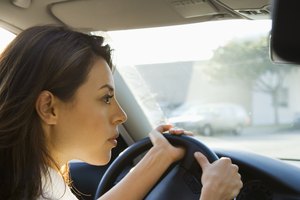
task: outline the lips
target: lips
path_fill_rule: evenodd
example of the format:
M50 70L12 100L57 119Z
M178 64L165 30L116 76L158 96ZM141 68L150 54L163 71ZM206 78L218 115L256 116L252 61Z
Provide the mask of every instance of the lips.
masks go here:
M116 134L116 135L108 139L108 141L112 144L114 145L112 146L117 146L117 139L119 136L119 134Z

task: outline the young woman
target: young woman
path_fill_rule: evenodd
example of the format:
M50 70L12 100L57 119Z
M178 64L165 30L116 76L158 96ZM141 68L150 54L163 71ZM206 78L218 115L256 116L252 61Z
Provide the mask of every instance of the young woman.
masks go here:
M51 26L35 26L24 31L5 49L0 58L0 199L76 199L69 189L67 181L62 170L71 159L78 159L96 165L103 165L109 162L112 150L117 144L116 140L118 136L117 126L126 121L126 115L119 105L115 97L112 73L111 48L107 45L103 45L103 38L73 31L65 27ZM184 155L184 150L173 146L160 134L165 131L169 131L174 134L183 134L182 130L172 130L171 125L161 125L149 133L153 146L135 168L119 183L99 199L125 199L138 200L143 198L171 163L181 159ZM231 199L237 195L242 185L241 179L237 166L232 164L229 158L223 158L211 164L207 160L201 153L195 153L195 157L203 169L201 200ZM127 193L129 186L133 192Z

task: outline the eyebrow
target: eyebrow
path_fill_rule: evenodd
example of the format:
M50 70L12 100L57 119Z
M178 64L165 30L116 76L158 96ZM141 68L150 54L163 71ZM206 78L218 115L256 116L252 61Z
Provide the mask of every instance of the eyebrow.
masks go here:
M103 88L108 88L110 92L111 91L114 91L114 89L111 85L107 84L106 84L102 86L97 90L105 89Z

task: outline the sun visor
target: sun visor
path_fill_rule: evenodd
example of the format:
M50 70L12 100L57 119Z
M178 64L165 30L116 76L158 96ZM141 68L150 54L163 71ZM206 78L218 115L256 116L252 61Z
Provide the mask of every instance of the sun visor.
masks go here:
M92 30L98 30L107 31L160 26L169 25L192 23L203 21L212 20L216 18L230 19L242 17L225 6L212 0L122 0L122 5L118 4L120 0L108 0L104 1L94 0L78 0L76 1L67 1L54 4L50 7L52 14L63 23L74 28Z
M122 5L120 5L118 0L109 0L105 1L93 0L85 1L71 1L55 4L51 8L52 14L65 24L75 28L106 31L113 30L120 30L136 28L141 28L177 24L184 24L186 19L179 15L167 1L149 0L122 0Z

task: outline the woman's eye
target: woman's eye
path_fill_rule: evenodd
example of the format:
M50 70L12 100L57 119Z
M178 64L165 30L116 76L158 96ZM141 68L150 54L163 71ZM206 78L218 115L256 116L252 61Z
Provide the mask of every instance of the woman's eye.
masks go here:
M111 95L106 95L103 97L103 101L107 104L110 104L111 103L111 99L115 96Z

